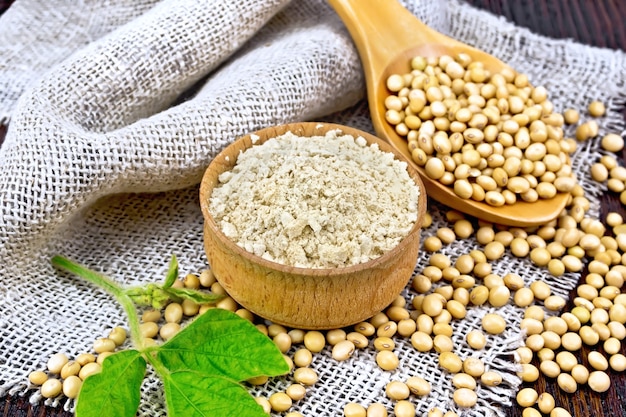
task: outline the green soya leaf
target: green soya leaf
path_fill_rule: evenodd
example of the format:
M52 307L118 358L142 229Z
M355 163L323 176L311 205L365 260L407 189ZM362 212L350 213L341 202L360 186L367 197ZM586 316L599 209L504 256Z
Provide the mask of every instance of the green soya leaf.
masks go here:
M178 264L176 256L172 255L169 266L166 276L165 281L162 288L167 289L171 287L174 283L178 277Z
M145 374L146 363L140 352L133 350L124 350L109 356L104 360L102 372L87 377L82 386L78 399L75 412L75 417L118 417L135 416L139 405L141 384Z
M275 376L287 373L289 368L282 354L271 340L257 329L253 324L231 312L218 308L209 310L197 318L182 331L160 347L157 354L157 358L170 372L192 370L208 375L222 376L237 381L242 381L259 375Z
M268 417L260 406L242 385L229 379L192 371L180 371L163 376L168 412L169 417L198 417L202 416L221 417Z
M198 304L203 304L207 303L211 304L216 302L223 298L223 296L215 294L203 292L191 289L179 288L165 288L164 286L164 290L175 297L185 299L189 299L193 301Z

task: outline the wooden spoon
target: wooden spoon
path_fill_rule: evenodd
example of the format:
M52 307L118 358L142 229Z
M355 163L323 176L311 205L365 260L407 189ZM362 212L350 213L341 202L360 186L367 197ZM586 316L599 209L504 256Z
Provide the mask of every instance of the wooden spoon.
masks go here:
M501 224L524 227L545 224L556 218L568 201L569 193L560 193L552 199L542 199L532 203L522 201L500 207L495 207L484 203L458 197L451 188L427 176L423 168L413 163L406 140L398 135L393 128L385 119L385 111L384 100L389 94L386 88L386 80L389 75L396 73L402 74L410 72L410 60L416 56L433 56L467 54L474 60L483 62L486 68L493 72L509 67L495 57L453 39L433 30L425 25L398 2L393 0L328 0L348 29L357 47L364 69L372 122L377 134L388 141L412 163L420 174L429 196L450 207L484 220Z

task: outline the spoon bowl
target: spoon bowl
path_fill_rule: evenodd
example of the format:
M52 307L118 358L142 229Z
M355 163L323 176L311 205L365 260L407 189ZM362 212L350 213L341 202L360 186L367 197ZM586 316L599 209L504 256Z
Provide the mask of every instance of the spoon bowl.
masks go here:
M509 66L493 56L442 34L428 27L395 0L329 0L329 4L333 7L349 31L355 43L361 59L365 76L372 123L378 136L385 139L411 162L419 173L429 196L450 207L484 220L505 225L524 227L546 224L557 217L569 200L569 193L559 193L551 199L540 199L534 203L519 201L514 204L497 207L482 202L458 197L450 187L428 177L424 169L413 162L406 140L395 132L394 128L385 119L386 108L384 102L389 93L386 87L386 79L393 74L405 74L411 71L410 62L415 56L434 57L445 55L455 56L461 53L467 54L475 61L481 61L490 72L497 72Z

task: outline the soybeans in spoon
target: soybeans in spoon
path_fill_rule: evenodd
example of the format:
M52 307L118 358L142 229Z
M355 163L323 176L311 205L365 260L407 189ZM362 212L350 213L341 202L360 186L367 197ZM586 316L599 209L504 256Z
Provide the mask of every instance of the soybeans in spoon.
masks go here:
M460 182L455 193L454 184L446 172L454 174L459 161L454 161L452 146L444 165L445 171L441 172L442 163L430 162L429 176L426 169L426 160L422 163L423 154L416 155L421 163L416 163L412 153L415 147L414 135L419 148L420 130L423 124L422 136L426 142L422 145L429 150L432 143L434 156L440 155L441 162L446 154L435 150L434 138L437 131L445 132L449 140L455 132L438 128L451 128L442 120L447 119L454 130L463 126L451 123L457 119L450 120L449 115L456 117L456 112L449 111L455 107L446 95L453 90L453 79L446 71L448 63L452 74L461 66L469 75L465 84L469 84L467 97L473 96L468 105L470 112L484 113L489 99L485 97L485 108L473 101L487 79L498 73L513 74L523 80L525 76L517 73L497 58L448 37L429 28L396 1L362 0L328 0L347 27L358 49L364 68L372 121L377 134L388 141L399 151L414 163L422 178L429 196L451 207L484 220L502 224L518 226L530 226L544 224L554 219L565 206L570 197L568 191L572 185L572 179L561 180L556 194L550 198L538 198L534 201L525 201L517 196L514 202L508 197L510 204L505 204L508 193L504 193L505 202L498 196L489 194L492 205L487 202L487 190L483 200L468 198L470 191L468 183L472 188L470 197L475 195L476 179L480 175L474 168L485 164L480 162L466 173L460 171L459 176L469 176ZM429 99L427 93L430 87L437 87L441 96L424 104L430 110L413 113L420 121L416 129L409 129L406 122L406 108L410 103L409 95L413 89L413 77L422 78L419 74L411 75L416 59L426 64L422 72L429 66L433 68L433 76L425 72L426 78L421 81L423 94ZM567 177L569 159L564 157L569 150L568 142L563 139L557 113L552 113L551 103L546 99L539 115L532 109L524 126L527 130L535 117L539 120L549 115L549 120L542 120L553 139L561 148L558 155L563 167L563 178ZM403 96L409 101L401 104L401 114L397 124L388 122L389 113L385 104L391 94L398 95L401 101ZM464 135L461 147L474 148L465 156L471 161L488 147L478 145L490 142L483 137L480 143L476 137L471 138L469 143ZM513 137L506 129L513 130L512 116L502 122L501 130ZM388 90L388 80L392 85L401 78L404 84L396 91ZM511 187L519 191L524 191L525 185L522 180L515 180ZM536 103L529 105L530 92L523 87L517 88L529 96L522 104L533 109ZM447 146L447 141L439 140L445 136L438 132L436 145ZM434 106L436 117L432 111L432 102L439 102L445 106L445 113L439 103ZM517 150L508 150L523 155L525 149L517 145ZM530 164L525 162L525 175L530 174ZM484 136L491 137L493 128L489 128ZM468 125L470 119L465 124L463 132L473 127ZM553 188L544 185L539 189L546 195L544 188ZM439 66L441 58L445 64L445 69ZM519 125L523 120L519 117L514 121ZM484 116L488 119L492 106ZM520 100L513 99L514 108ZM482 177L480 182L492 182ZM439 77L435 72L446 75ZM467 135L478 132L471 130ZM551 149L555 142L549 142ZM445 85L450 77L450 85ZM478 189L475 197L480 197ZM496 138L492 143L499 143Z

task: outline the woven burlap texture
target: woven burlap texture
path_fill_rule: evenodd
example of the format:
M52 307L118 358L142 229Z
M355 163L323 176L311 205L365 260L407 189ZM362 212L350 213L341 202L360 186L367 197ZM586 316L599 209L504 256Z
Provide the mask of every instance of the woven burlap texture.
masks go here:
M330 7L321 0L173 1L112 1L54 2L18 0L0 20L0 118L11 122L0 156L0 394L28 394L34 403L43 399L27 381L27 372L43 368L49 355L63 351L71 357L91 349L93 341L116 325L125 325L122 311L107 294L50 267L51 255L64 254L125 284L162 280L171 254L177 254L183 273L198 272L207 267L202 244L202 221L198 200L198 182L211 159L238 136L274 124L311 120L338 122L372 132L359 59L349 35ZM407 1L407 7L427 24L447 34L492 53L528 75L533 84L547 87L557 110L583 107L594 98L608 103L608 114L599 120L601 133L620 132L626 67L623 53L543 38L455 0L445 2ZM480 326L480 320L490 308L470 308L467 318L454 322L456 351L461 357L480 356L489 369L501 371L505 381L498 388L478 387L478 406L458 411L453 403L450 376L438 367L436 353L418 354L407 339L395 338L400 364L398 371L386 372L376 366L373 349L359 350L348 362L335 362L327 349L313 359L321 380L292 408L307 416L338 416L346 402L383 402L391 412L394 404L384 396L386 382L420 374L434 385L431 395L412 399L419 415L436 406L470 416L502 415L519 383L510 354L520 343L521 309L508 306L497 310L507 317L508 329L502 336L489 336L486 349L475 352L464 343L465 333ZM546 270L508 255L493 265L496 273L518 272L529 283L538 279L547 281L557 294L565 295L578 279L577 273L554 279ZM588 178L589 166L598 158L597 143L588 142L573 157L574 168L592 203L591 213L598 215L598 196L606 189ZM166 415L160 383L149 373L138 415L146 416ZM292 382L288 375L251 389L252 394L267 396ZM450 244L443 249L452 259L481 245L471 238ZM434 224L423 232L424 238L446 224L445 207L431 203ZM45 403L71 409L74 403L61 397ZM415 271L420 271L428 262L429 254L421 252ZM409 302L414 293L409 288L403 293Z

